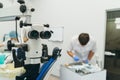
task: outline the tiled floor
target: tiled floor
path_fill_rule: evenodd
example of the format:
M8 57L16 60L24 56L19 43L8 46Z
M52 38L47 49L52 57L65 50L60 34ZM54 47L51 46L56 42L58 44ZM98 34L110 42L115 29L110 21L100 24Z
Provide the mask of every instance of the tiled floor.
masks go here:
M59 80L59 77L53 76L55 75L50 75L48 79L49 80Z

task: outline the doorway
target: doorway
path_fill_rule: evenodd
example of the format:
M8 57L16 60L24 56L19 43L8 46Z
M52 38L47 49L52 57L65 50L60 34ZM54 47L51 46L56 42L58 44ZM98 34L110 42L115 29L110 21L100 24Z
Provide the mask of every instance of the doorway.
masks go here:
M116 20L120 19L120 9L116 10L115 9L113 10L108 10L106 11L107 15L106 26L106 32L105 47L105 61L104 68L107 69L107 80L120 80L120 27L118 27L118 22L119 22L120 25L120 21L118 21ZM115 22L117 21L117 23Z

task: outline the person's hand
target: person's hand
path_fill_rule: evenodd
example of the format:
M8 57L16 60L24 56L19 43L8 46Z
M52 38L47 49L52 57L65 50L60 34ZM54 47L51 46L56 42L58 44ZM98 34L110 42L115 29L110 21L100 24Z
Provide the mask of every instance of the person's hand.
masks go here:
M87 59L82 61L86 64L90 63L89 62L89 60Z
M79 61L79 57L75 55L73 57L74 61Z

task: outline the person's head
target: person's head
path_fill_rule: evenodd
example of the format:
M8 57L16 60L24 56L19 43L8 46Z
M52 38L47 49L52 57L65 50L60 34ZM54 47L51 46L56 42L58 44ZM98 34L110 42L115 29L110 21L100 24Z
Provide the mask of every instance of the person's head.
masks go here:
M81 45L86 45L88 43L90 38L89 39L89 34L87 33L81 33L78 38L79 41Z
M12 39L17 39L17 36L16 31L10 31L9 33L9 37Z
M3 8L3 3L0 2L0 8Z

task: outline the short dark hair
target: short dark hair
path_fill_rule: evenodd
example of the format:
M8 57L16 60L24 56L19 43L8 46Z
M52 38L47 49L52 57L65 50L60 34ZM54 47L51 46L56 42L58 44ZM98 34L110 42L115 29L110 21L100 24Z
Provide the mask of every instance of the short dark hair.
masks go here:
M79 41L81 45L86 45L88 42L90 38L89 39L89 34L87 33L81 33L78 38Z
M0 2L0 8L3 8L3 3Z

